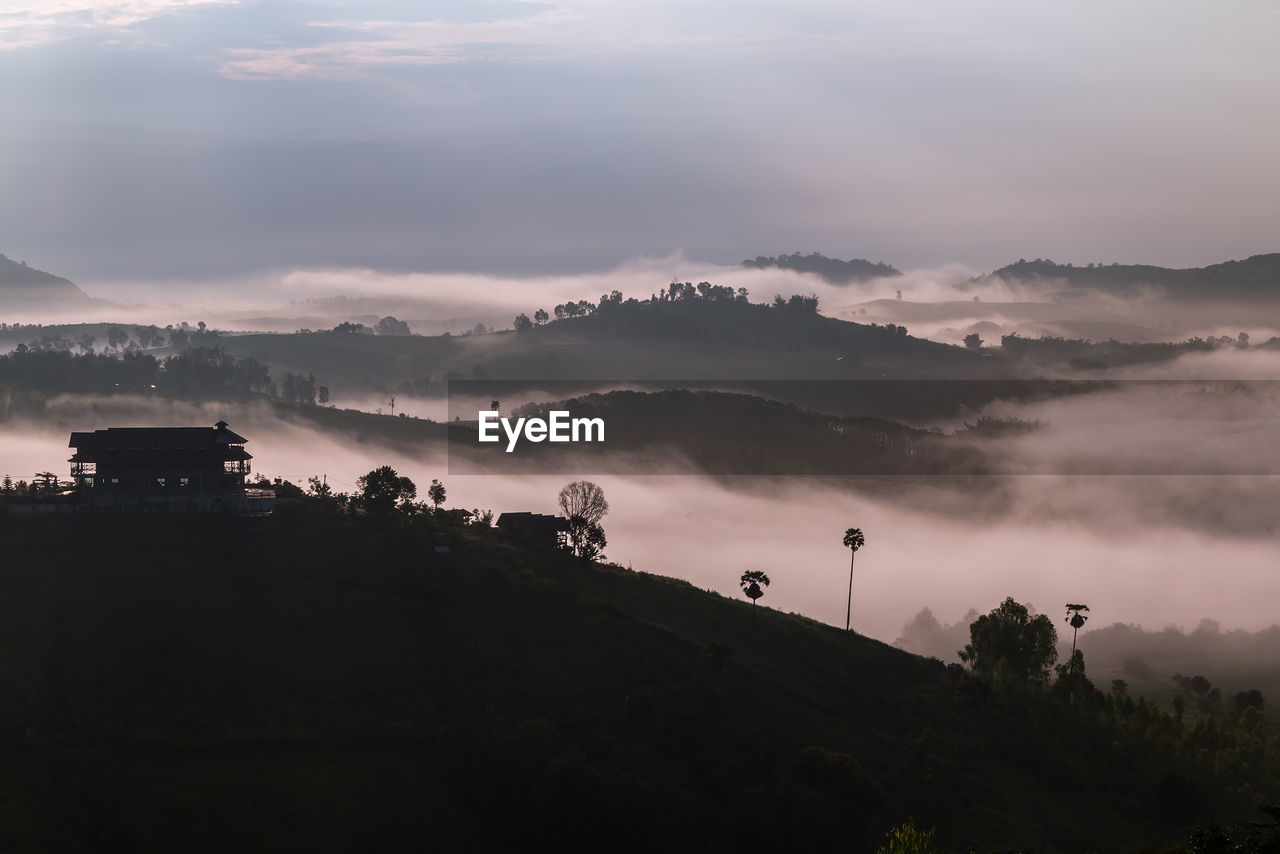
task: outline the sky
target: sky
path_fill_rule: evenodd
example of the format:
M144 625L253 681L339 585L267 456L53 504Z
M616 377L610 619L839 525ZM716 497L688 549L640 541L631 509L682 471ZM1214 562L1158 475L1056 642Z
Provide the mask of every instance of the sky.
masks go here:
M714 265L793 250L882 260L906 269L958 263L982 271L1022 258L1196 266L1280 249L1280 171L1273 168L1280 133L1280 53L1273 48L1280 7L1259 0L1049 4L1018 2L696 2L668 0L359 0L0 0L0 251L78 281L200 281L269 271L354 268L398 273L447 271L530 276L590 272L674 254Z

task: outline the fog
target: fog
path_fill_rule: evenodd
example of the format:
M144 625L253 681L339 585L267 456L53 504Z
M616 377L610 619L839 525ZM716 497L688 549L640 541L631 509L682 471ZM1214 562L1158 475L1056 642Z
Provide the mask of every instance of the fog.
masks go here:
M1053 282L1024 282L996 277L971 282L977 271L961 262L907 270L902 275L835 285L816 275L697 261L678 251L664 255L639 256L613 267L590 273L523 276L440 271L400 273L364 268L285 268L211 280L171 278L154 280L84 279L78 284L94 298L93 302L45 308L8 306L2 317L7 323L46 323L105 322L166 325L202 321L227 332L292 332L302 329L328 329L346 320L371 326L387 314L405 321L417 335L462 334L479 324L496 329L510 328L514 317L572 300L594 301L615 290L643 300L673 281L705 282L747 288L754 302L770 302L775 294L817 295L821 313L848 321L904 324L914 336L956 344L975 331L991 346L1006 334L1131 341L1178 341L1193 337L1235 337L1243 331L1257 344L1280 334L1280 304L1165 301L1157 291L1128 298L1094 291L1073 291L1067 299Z
M678 252L660 257L640 257L595 273L537 276L503 276L457 272L392 273L373 269L324 268L271 271L214 281L173 279L160 281L86 280L79 283L90 295L126 306L129 318L148 318L148 322L184 320L216 320L234 328L261 328L267 331L296 331L299 321L323 317L331 326L357 312L375 315L394 313L419 333L460 332L481 321L507 329L516 313L533 314L539 307L551 312L557 303L585 299L593 302L616 289L627 297L648 298L673 281L703 281L749 288L753 302L770 301L775 294L816 293L823 304L894 296L899 277L835 286L817 276L776 269L761 270L695 261ZM971 273L957 265L942 271L920 271L921 293L945 293L947 285L964 280ZM60 311L59 318L97 319L109 309ZM46 321L51 312L25 312L23 322Z
M854 587L854 626L889 643L925 604L945 623L960 619L972 606L987 610L1008 595L1049 609L1064 601L1088 601L1099 624L1121 621L1149 625L1192 624L1209 615L1228 627L1258 629L1272 623L1280 579L1274 572L1278 478L1024 476L988 480L976 497L948 478L828 482L809 477L780 480L635 475L593 477L610 501L607 557L621 565L680 578L727 596L738 596L737 578L746 568L764 568L774 581L760 604L842 625L850 554L841 544L842 531L853 525L865 531L868 545L857 554ZM337 490L353 491L359 475L387 463L425 489L433 477L445 481L450 507L556 512L555 495L572 476L449 475L442 449L384 447L280 420L264 406L202 405L62 397L52 400L41 422L6 421L0 448L0 472L25 477L44 469L66 474L68 432L109 426L211 424L220 417L248 438L256 473L304 484L309 475L324 475Z

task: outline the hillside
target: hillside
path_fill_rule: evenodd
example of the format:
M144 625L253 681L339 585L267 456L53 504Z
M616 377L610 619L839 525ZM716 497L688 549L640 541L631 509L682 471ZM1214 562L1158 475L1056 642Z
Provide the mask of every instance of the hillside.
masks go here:
M207 518L0 519L6 550L29 558L0 564L0 748L0 846L10 850L413 850L425 845L472 850L596 844L605 837L615 849L872 847L888 828L908 820L937 827L943 850L1129 851L1178 838L1185 826L1220 809L1211 776L1178 763L1155 745L1050 703L1032 710L996 702L933 662L806 619L720 597L670 579L513 549L488 530L439 523L297 511L246 523Z
M43 307L60 307L90 302L90 297L74 284L68 280L31 267L24 261L15 261L0 253L0 309L27 309Z
M400 393L442 394L446 379L538 379L608 381L655 379L938 379L1000 376L1001 364L955 347L912 337L904 327L857 324L799 309L731 301L676 300L663 302L631 300L602 307L588 316L566 318L523 331L464 336L378 336L329 332L286 335L249 335L229 337L220 342L231 355L255 357L271 365L272 373L313 372L337 391L376 389Z
M973 284L984 284L994 280L1050 285L1065 289L1093 289L1121 295L1134 295L1153 289L1163 291L1167 296L1187 300L1232 299L1274 300L1280 297L1280 253L1272 253L1196 268L1178 269L1147 265L1089 265L1084 267L1055 263L1046 259L1020 260L960 286L962 290Z

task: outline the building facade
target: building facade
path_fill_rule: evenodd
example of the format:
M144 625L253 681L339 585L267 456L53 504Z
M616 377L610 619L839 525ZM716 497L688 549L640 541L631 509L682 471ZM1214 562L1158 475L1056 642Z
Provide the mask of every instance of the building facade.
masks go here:
M246 477L250 472L251 455L244 448L247 440L229 429L226 421L219 421L214 427L142 428L112 428L71 434L69 446L76 450L70 459L71 473L80 503L102 503L129 499L167 501L223 498L240 501L246 497Z

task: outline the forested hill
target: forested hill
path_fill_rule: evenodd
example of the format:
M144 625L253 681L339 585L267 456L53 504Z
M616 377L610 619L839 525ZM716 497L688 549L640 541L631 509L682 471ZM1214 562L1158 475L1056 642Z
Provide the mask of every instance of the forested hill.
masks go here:
M805 255L795 253L773 257L760 256L742 261L741 266L758 269L776 268L816 274L825 280L834 284L845 284L883 277L899 276L902 272L888 264L861 259L842 260L828 257L816 252Z
M26 308L40 306L52 307L88 302L91 298L69 280L31 267L24 261L15 261L0 253L0 308Z
M937 830L935 851L1131 851L1168 844L1206 817L1255 816L1223 799L1223 780L1164 746L1169 716L1081 692L1074 703L1054 693L1033 702L859 635L769 609L769 593L795 581L779 568L759 608L667 578L506 545L495 530L421 508L382 516L340 510L329 498L302 498L286 513L242 524L219 518L0 517L6 549L33 560L0 562L1 697L0 849L65 851L470 850L597 847L603 838L616 850L874 850L889 828L911 821Z
M1198 268L1178 269L1147 265L1093 264L1082 266L1056 263L1047 259L1021 260L970 281L960 287L1000 280L1052 284L1067 288L1093 289L1120 294L1136 294L1145 289L1156 288L1173 297L1185 299L1280 299L1280 253L1270 253Z
M678 297L660 296L643 300L608 296L597 303L571 303L573 314L560 310L561 319L536 325L523 315L525 325L515 331L459 336L392 336L321 332L286 335L244 335L221 339L227 352L237 356L254 355L270 364L273 373L313 372L333 388L381 388L402 393L435 394L443 392L446 379L550 379L579 380L980 378L998 375L1005 367L1001 360L912 336L903 326L857 324L821 315L815 298L795 296L772 304L751 303L724 286L711 286L700 296L694 287L677 284Z

